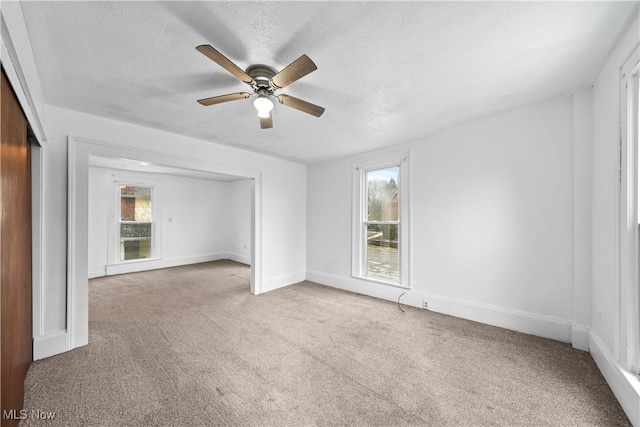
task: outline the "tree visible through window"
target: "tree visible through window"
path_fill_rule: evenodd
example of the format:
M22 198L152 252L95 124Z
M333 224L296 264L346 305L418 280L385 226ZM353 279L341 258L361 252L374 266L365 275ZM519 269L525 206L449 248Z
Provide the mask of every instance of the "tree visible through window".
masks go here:
M409 204L409 152L391 152L362 159L354 162L353 181L352 275L358 278L389 285L410 288Z
M398 251L399 221L399 195L398 182L399 166L389 168L366 171L366 180L367 200L366 217L364 224L366 231L363 236L365 240L366 268L365 275L386 281L398 283L399 279L399 255Z
M136 186L120 185L120 210L119 233L120 251L119 260L121 261L147 258L151 257L152 222L151 207L151 202L152 188Z

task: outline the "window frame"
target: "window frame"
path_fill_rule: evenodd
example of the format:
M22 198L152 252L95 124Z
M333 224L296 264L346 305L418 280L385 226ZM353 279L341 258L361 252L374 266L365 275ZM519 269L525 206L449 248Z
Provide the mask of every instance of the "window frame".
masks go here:
M618 198L619 208L617 223L618 234L617 239L618 277L617 302L620 315L616 322L616 334L615 357L628 370L640 376L640 283L638 259L639 251L639 197L640 185L638 179L639 156L638 135L640 84L640 47L636 46L632 53L620 68L620 173Z
M353 184L352 197L353 201L352 214L352 256L351 277L385 285L407 289L411 289L410 259L410 226L409 173L409 151L401 151L379 155L353 161ZM399 200L398 207L399 212L398 221L398 282L393 282L366 275L367 250L364 238L367 224L371 222L384 223L389 221L370 221L366 218L368 205L367 200L368 191L367 186L367 172L384 169L392 167L399 167L397 184Z
M157 260L161 258L159 251L160 246L158 242L158 238L160 234L158 229L160 224L158 212L157 190L155 182L142 181L131 179L114 177L114 192L115 194L113 219L112 248L110 255L110 261L114 264L127 264ZM151 235L150 256L147 258L142 258L126 260L120 260L120 254L121 210L121 186L138 187L150 188L151 212L150 211L151 221ZM130 223L133 221L124 221Z

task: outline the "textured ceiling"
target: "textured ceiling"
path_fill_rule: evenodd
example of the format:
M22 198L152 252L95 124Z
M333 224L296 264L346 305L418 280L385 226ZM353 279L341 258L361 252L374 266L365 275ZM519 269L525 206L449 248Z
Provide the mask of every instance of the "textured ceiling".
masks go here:
M592 84L621 31L637 11L638 2L172 2L64 2L47 1L21 3L45 97L48 104L308 163L420 139L457 123L550 98L567 95ZM260 62L280 70L302 54L307 54L319 69L280 91L327 108L320 119L278 104L273 111L274 129L261 130L251 99L204 107L196 103L197 99L251 89L195 49L200 44L210 44L242 68Z

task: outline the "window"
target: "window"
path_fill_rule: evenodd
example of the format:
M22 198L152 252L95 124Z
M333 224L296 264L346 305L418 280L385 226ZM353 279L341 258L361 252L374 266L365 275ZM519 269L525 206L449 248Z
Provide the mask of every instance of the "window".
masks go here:
M372 170L365 172L366 176L367 197L366 216L363 222L366 231L364 235L365 257L365 275L383 280L394 282L399 282L398 247L398 228L399 224L398 209L398 186L397 186L399 166L389 168Z
M152 237L153 233L152 210L152 187L137 186L120 184L119 187L119 261L124 261L150 258L152 255Z
M619 301L620 316L618 323L616 340L619 344L619 359L623 366L640 375L640 283L638 259L639 249L639 226L638 209L640 209L640 184L638 180L638 169L640 153L638 135L640 86L639 82L640 70L640 48L636 48L621 68L620 113L620 171L619 218L618 223L619 243Z
M403 287L409 287L408 272L408 223L407 179L407 153L402 153L397 155L378 159L356 162L354 169L354 198L353 275L365 279Z

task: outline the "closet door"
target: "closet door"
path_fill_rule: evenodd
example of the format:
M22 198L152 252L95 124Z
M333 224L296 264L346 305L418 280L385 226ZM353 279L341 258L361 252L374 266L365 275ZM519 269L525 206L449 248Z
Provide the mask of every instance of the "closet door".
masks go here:
M1 286L0 290L1 380L1 409L2 427L18 425L18 420L23 404L25 376L32 360L32 309L31 226L32 222L31 207L31 191L30 144L27 138L27 121L3 69L0 90L1 117L0 124L0 197L1 215L0 238L0 266Z

